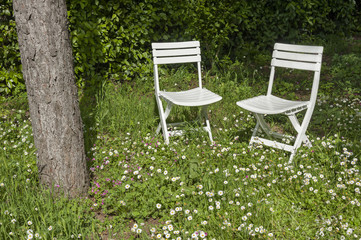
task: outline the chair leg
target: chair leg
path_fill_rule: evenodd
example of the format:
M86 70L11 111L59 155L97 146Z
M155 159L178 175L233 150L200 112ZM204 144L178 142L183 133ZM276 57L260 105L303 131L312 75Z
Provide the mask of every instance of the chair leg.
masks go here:
M295 155L296 151L294 151L296 150L292 151L289 159L288 164L292 164L293 159Z
M272 132L270 128L267 124L264 119L264 115L262 114L255 113L257 114L255 114L257 121L258 124L259 122L259 125L263 131L267 134L268 137L271 137L271 132Z
M164 115L166 121L166 119L167 119L169 115L173 105L171 104L173 103L168 102L166 108ZM161 121L158 125L156 132L156 134L159 134L160 130L162 127Z
M212 136L210 124L208 117L207 110L208 106L206 105L207 106L203 106L202 109L202 114L205 119L206 126L206 130L208 133L210 140L213 145L214 142Z
M298 135L301 135L299 141L296 136L295 144L297 140L297 149L301 144L302 142L306 144L307 147L312 147L312 145L311 143L305 134L308 123L304 121L303 120L302 127L300 124L295 114L290 114L292 115L288 115L289 118L292 124L296 131L297 131ZM301 133L301 132L303 132L302 136Z
M263 114L261 114L255 113L255 117L257 122L252 134L251 141L250 139L249 145L251 145L255 142L259 142L255 139L257 139L257 133L260 129L260 127L270 138L270 133L269 135L270 130L268 126L264 120L264 118Z
M298 134L296 138L294 143L293 150L290 157L289 163L292 163L292 160L297 150L301 145L302 141L303 142L309 147L313 146L312 145L305 133L306 133L306 130L309 124L313 109L308 109L306 112L306 113L301 125L299 123L295 114L292 114L288 116L292 124L296 130Z
M259 129L260 124L259 123L258 118L256 124L256 125L253 131L252 136L250 140L249 145L252 145L253 142L255 142L255 138L257 137L257 133Z
M252 136L252 137L256 137L257 133L259 129L259 127L260 125L258 120L257 119L256 125L253 131Z
M165 142L165 144L169 145L169 136L167 128L166 119L167 117L165 113L164 114L163 106L162 102L159 96L156 96L157 103L160 117L160 124L162 128L162 131ZM168 108L169 104L168 102L166 113L167 111L169 116L170 108L172 107L169 107ZM158 128L157 131L158 133ZM167 109L169 108L169 110ZM159 129L159 126L158 127Z

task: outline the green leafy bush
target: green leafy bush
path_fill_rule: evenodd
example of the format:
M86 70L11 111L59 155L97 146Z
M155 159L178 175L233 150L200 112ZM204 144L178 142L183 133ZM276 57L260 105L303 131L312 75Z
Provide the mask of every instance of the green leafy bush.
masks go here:
M17 92L16 90L24 90L25 88L24 81L21 72L21 68L20 55L17 40L17 35L16 31L14 18L12 17L13 13L12 8L12 0L7 0L2 4L0 6L0 94L4 94L8 95L12 93Z
M75 66L75 70L78 86L98 88L102 81L123 82L131 81L137 78L144 82L150 80L152 75L151 52L151 42L160 41L175 41L200 40L204 65L208 68L216 66L218 68L236 61L242 61L244 56L253 56L258 54L259 50L270 48L277 41L296 42L309 41L318 36L324 37L329 34L346 35L358 29L360 8L354 1L318 0L286 1L279 0L255 1L230 1L201 0L193 1L174 1L170 4L163 0L139 0L135 1L127 0L79 0L71 1L67 1L69 23ZM15 24L12 14L12 0L7 0L0 8L0 30L2 34L0 38L0 91L11 94L18 84L23 89L24 84L21 75L20 57L16 37Z
M349 92L361 94L361 55L356 54L352 53L351 54L341 55L335 55L333 58L333 66L331 70L332 74L334 77L333 81L336 83L336 87L344 90Z

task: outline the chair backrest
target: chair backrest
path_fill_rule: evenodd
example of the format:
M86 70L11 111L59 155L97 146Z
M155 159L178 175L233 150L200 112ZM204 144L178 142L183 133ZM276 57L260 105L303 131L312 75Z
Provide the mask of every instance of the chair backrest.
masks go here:
M271 64L271 71L270 78L267 95L271 95L275 71L275 67L289 68L303 70L314 71L314 76L310 100L312 103L316 100L319 83L322 60L323 46L309 46L301 45L287 44L275 43L274 48Z
M153 56L154 70L154 75L155 87L156 95L159 91L159 82L158 69L158 65L165 64L193 63L197 63L199 86L202 89L201 72L201 60L200 45L199 41L189 41L185 42L174 42L156 43L152 43Z

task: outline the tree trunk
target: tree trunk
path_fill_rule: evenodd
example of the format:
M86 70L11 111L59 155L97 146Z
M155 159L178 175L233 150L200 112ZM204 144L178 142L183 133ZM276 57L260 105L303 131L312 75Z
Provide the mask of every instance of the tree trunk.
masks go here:
M23 73L26 85L33 131L34 140L37 150L39 178L41 183L48 187L54 186L64 191L66 195L73 197L86 194L89 186L89 176L87 171L82 127L77 90L74 73L72 51L67 24L67 12L65 0L13 0L15 20L16 20Z

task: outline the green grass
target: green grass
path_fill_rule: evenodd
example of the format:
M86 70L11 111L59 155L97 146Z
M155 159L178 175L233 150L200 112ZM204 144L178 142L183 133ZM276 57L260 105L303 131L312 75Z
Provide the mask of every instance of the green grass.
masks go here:
M171 138L171 143L167 146L160 135L154 135L159 120L152 90L153 79L130 86L126 84L120 85L104 84L97 94L85 94L81 99L82 118L85 125L85 138L89 167L91 174L91 185L88 198L69 200L53 196L38 185L35 149L26 105L23 97L1 100L0 143L0 239L69 239L73 238L90 239L149 239L153 238L184 239L195 237L204 239L361 239L361 178L360 174L361 132L359 73L361 54L360 41L347 45L338 46L334 41L326 46L325 61L322 69L320 90L316 108L307 133L313 144L313 148L301 147L292 164L288 165L288 154L282 151L260 146L249 147L248 143L255 121L254 116L236 106L235 102L265 92L268 79L268 67L254 68L251 60L244 59L244 63L237 62L225 69L205 73L205 86L223 97L222 101L209 107L215 145L210 145L206 132L190 132L181 137ZM304 97L305 92L297 90L294 95L287 92L307 86L302 74L293 79L286 70L282 75L290 84L279 84L278 94L293 98ZM163 75L175 74L173 79L181 82L176 86L167 80L168 87L180 88L194 85L196 77L191 68L165 69ZM174 121L197 117L197 108L176 108L169 118ZM291 128L284 118L268 116L272 126L276 126L278 122L286 123L281 131L290 132ZM263 52L256 60L265 58Z

